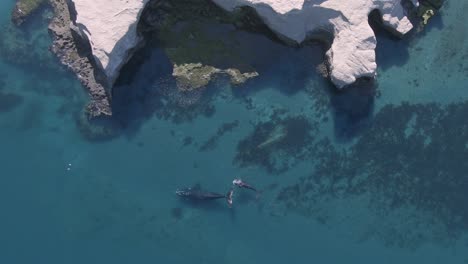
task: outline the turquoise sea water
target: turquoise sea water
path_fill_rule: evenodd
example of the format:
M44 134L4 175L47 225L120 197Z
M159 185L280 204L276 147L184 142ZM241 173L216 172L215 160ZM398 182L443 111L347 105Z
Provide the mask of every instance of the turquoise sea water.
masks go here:
M468 263L468 126L465 121L468 110L468 29L464 22L468 4L463 0L449 0L425 32L396 42L383 32L378 33L379 76L376 85L355 86L342 93L336 91L314 70L324 57L321 46L313 45L300 49L285 48L262 37L241 32L247 54L252 53L260 76L242 87L231 87L225 79L216 80L205 93L185 96L175 92L169 62L157 44L151 45L137 55L144 60L131 62L114 93L115 120L122 128L118 137L104 141L89 141L80 132L77 120L87 100L85 93L71 73L62 69L47 49L51 42L47 33L46 13L35 17L20 34L8 24L13 0L0 2L3 50L7 43L25 44L18 54L0 53L0 258L1 263L222 263ZM173 192L178 188L198 184L209 190L225 193L234 177L241 177L263 190L260 196L237 190L234 207L230 210L222 201L194 205L178 199ZM180 107L198 99L194 107ZM276 136L279 142L266 143Z

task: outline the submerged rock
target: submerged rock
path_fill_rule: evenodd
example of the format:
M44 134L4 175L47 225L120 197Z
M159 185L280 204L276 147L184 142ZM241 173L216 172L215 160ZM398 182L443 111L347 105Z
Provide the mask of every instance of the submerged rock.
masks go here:
M292 166L309 155L309 148L314 139L314 135L317 130L317 124L310 121L303 116L290 116L282 117L275 113L269 121L257 123L252 133L238 143L237 148L237 153L233 162L241 167L256 166L262 167L270 173L281 173L286 171Z
M231 82L233 84L238 85L243 83L249 79L258 76L258 72L253 72L241 73L238 69L234 69L230 68L225 70L218 69L212 66L206 66L199 63L187 63L189 64L178 65L174 65L173 75L176 79L178 88L183 91L188 91L200 88L206 86L210 82L214 75L221 74L226 74L230 76Z
M17 0L15 7L12 13L12 21L17 25L21 25L27 18L29 16L37 10L43 5L47 3L49 1L47 0Z
M287 129L284 124L280 124L277 126L270 132L265 140L259 144L257 146L258 149L262 149L270 146L282 140L286 137L288 133Z
M447 247L449 241L456 242L468 232L468 207L466 207L468 179L464 172L468 170L468 124L457 121L464 119L468 110L468 102L444 105L432 104L412 104L386 105L374 116L374 122L350 145L345 147L336 145L328 138L320 140L311 147L311 160L315 161L313 170L295 183L282 189L277 196L277 201L286 206L286 210L293 211L317 220L321 211L329 206L325 201L339 197L347 201L357 198L359 202L381 217L376 223L377 227L366 234L367 239L381 238L391 245L414 249L426 243L440 243ZM398 225L394 225L391 219L399 219ZM362 213L357 213L357 219L361 219ZM348 214L344 219L350 222ZM403 224L400 219L406 219Z
M121 131L119 126L111 119L107 118L94 118L90 119L86 113L79 116L76 120L76 124L80 132L84 139L91 141L103 141L111 139L119 135Z
M190 64L178 65L174 65L173 74L177 81L177 85L180 90L184 91L188 91L196 89L204 86L208 84L214 74L218 73L222 71L211 66L205 66L200 63L188 63Z
M442 0L420 0L420 4L418 7L417 12L418 16L422 19L422 25L427 25L429 19L433 17L442 6L444 1Z
M35 31L33 35L28 31L19 28L10 23L9 23L0 28L0 56L4 62L35 70L40 69L41 71L48 70L59 70L61 66L56 63L54 58L47 49L48 47L49 36L47 31ZM39 20L42 18L36 17L31 22L38 23L42 23L46 21Z
M256 77L259 75L258 72L249 72L241 73L238 69L230 68L223 71L230 76L231 83L235 85L243 84L245 82L249 79Z
M200 146L199 151L206 151L214 149L216 147L219 140L222 136L228 132L230 132L239 126L239 120L234 120L236 121L224 123L217 129L216 134L212 136L205 142Z

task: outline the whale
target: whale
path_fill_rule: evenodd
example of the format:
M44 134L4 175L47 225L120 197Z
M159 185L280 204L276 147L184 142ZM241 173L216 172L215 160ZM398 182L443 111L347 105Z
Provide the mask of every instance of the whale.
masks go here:
M226 194L222 194L214 192L202 190L199 186L195 186L195 187L184 188L176 190L175 194L185 199L193 201L205 201L209 200L226 199L227 202L229 207L231 207L233 202L232 199L234 190L232 189Z
M176 190L176 195L189 199L194 200L214 200L224 198L226 198L226 196L227 195L214 192L206 191L196 188L188 187L190 188L185 188Z

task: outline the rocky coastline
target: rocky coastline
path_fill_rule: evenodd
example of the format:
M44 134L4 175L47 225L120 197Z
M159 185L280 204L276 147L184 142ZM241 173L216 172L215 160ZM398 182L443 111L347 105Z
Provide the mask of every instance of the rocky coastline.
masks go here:
M69 8L68 4L63 0L49 0L54 10L55 15L49 26L49 29L53 36L53 44L51 48L63 65L65 65L74 72L82 84L87 90L91 99L86 108L86 114L89 119L100 117L111 116L112 112L110 104L108 89L105 85L105 77L94 64L91 58L92 55L87 42L80 40L78 31L73 30Z
M339 88L349 85L361 78L374 78L376 66L375 59L375 37L367 22L368 13L363 13L362 18L351 17L361 26L354 29L365 39L355 38L346 24L346 8L352 11L358 1L352 1L344 6L344 20L340 16L329 18L321 13L343 8L335 0L319 1L320 9L316 10L317 6L307 5L301 1L266 1L184 0L175 1L159 0L134 0L125 2L130 6L118 6L120 0L114 0L107 2L94 1L91 7L86 6L91 2L87 0L18 0L15 9L12 13L12 19L18 26L32 13L42 5L48 3L53 7L55 15L49 27L54 39L52 49L62 63L73 71L90 95L91 100L86 109L88 120L112 115L111 100L112 88L121 68L144 42L144 38L155 32L164 41L165 37L176 44L186 40L182 38L175 40L168 32L182 21L189 21L198 17L212 17L220 23L229 23L240 29L263 34L287 45L295 46L302 45L312 39L326 42L331 46L327 53L328 65L325 75ZM229 75L233 84L240 84L259 74L254 69L244 70L233 67L215 67L210 57L207 63L184 57L179 54L187 54L183 47L176 50L172 49L167 52L174 65L174 76L183 89L192 89L205 86L213 76L220 73ZM396 0L375 0L367 8L380 11L382 18L382 25L398 36L402 36L413 27L406 14L413 15L423 26L442 4L441 0L408 0L405 8ZM89 23L94 19L88 10L104 6L114 6L107 11L115 13L115 18L120 24L102 28L98 24L95 31ZM307 29L303 31L288 28L298 26L297 22L306 19L317 12L323 16ZM115 33L123 28L128 28L127 32ZM349 44L347 39L353 39L358 42ZM204 74L208 68L210 74ZM100 24L107 22L101 19Z

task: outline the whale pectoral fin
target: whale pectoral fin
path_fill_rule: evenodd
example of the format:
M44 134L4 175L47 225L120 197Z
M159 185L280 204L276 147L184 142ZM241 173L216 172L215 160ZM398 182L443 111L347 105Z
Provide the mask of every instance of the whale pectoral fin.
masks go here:
M233 204L233 199L234 189L231 189L231 190L227 192L226 196L226 200L228 204L229 207L231 208Z

